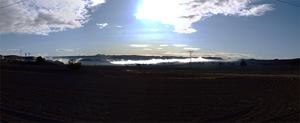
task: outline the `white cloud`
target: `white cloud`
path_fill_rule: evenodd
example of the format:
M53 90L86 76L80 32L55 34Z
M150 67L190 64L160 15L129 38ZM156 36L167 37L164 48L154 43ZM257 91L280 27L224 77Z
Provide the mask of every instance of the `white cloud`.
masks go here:
M267 11L273 10L272 6L268 4L264 4L262 5L258 5L254 7L252 7L252 8L248 10L244 10L240 12L240 15L243 16L261 16Z
M115 26L118 28L122 28L124 26Z
M184 48L186 50L200 50L200 48L186 48L188 47Z
M159 50L164 49L162 48L156 48Z
M56 49L56 51L57 51L70 52L74 50L70 49Z
M100 23L95 24L101 29L107 26L109 24L105 23L100 24L102 23Z
M9 51L7 52L14 51L20 51L20 49L0 49L0 51Z
M206 51L201 51L203 52L193 52L193 56L200 57L209 57L207 56L215 57L230 58L253 58L256 56L252 54L235 53L220 52L208 51L210 52ZM179 56L188 56L191 55L187 52L165 52L164 55Z
M148 51L153 49L142 49L144 50L148 50Z
M252 54L235 53L222 52L206 51L202 51L204 52L195 52L194 54L198 56L204 57L208 57L208 56L212 57L216 57L229 58L253 58L256 56Z
M179 47L185 47L189 45L184 44L175 44L172 46Z
M252 54L247 54L237 53L233 53L219 52L214 52L216 53L212 53L215 55L224 57L239 58L254 58L254 55Z
M129 46L134 47L148 47L150 45L143 45L137 44L133 44Z
M154 32L159 30L157 29L151 29L151 31L153 31Z
M44 53L42 54L37 54L37 56L42 56L43 57L48 56L48 53Z
M167 47L169 45L159 45L162 47Z
M138 11L135 15L137 19L145 19L156 20L161 21L162 24L173 25L174 27L174 32L181 33L192 33L198 30L191 28L192 23L199 21L205 17L209 17L214 15L223 14L221 15L240 16L262 16L265 12L273 10L273 8L271 4L252 5L258 0L143 0L143 3L138 7Z
M91 6L95 6L100 4L105 3L105 0L91 0L90 3L91 1Z
M9 6L1 9L0 27L0 34L11 33L29 34L46 35L51 32L56 32L63 31L67 29L72 29L82 27L84 23L89 21L88 9L86 8L91 8L98 5L105 3L105 0L27 0L20 3ZM5 0L0 3L4 6L12 4L21 1L19 0Z

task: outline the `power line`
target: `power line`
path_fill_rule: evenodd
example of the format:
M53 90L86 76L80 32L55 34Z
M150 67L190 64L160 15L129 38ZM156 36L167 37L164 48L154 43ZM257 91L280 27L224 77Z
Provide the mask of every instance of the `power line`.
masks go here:
M300 7L300 5L296 3L289 1L279 0L277 1L281 2L295 6Z
M299 5L299 2L299 0L284 0L286 1L294 4ZM297 1L298 1L297 3L296 1Z
M2 9L13 5L18 4L22 2L27 1L28 0L23 0L18 2L17 2L10 4L9 4L5 6L0 7L0 9Z

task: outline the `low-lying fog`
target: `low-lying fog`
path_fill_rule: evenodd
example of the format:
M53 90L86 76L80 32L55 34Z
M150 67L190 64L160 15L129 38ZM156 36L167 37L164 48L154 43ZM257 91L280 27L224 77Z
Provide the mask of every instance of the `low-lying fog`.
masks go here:
M219 60L215 59L206 59L201 57L195 58L195 57L190 59L190 58L185 57L179 58L167 58L169 59L158 58L146 59L148 60L142 59L135 60L129 59L101 59L97 58L89 59L80 58L62 57L48 57L47 60L56 61L63 62L61 63L68 64L68 63L70 60L74 60L76 62L81 62L83 66L84 65L126 65L145 64L175 64L180 63L199 62L208 62L229 61L220 59Z

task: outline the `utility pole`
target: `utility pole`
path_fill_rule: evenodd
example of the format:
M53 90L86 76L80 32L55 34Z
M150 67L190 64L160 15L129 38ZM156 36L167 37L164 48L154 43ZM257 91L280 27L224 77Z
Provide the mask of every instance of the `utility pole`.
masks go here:
M195 51L188 51L190 54L190 69L191 69L192 57L192 53Z

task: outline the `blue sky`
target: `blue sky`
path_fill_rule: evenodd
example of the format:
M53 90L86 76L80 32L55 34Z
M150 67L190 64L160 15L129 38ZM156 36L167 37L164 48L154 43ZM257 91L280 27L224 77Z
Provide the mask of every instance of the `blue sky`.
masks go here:
M42 2L33 0L29 0L18 4L13 5L0 9L1 14L0 23L0 54L5 55L19 55L21 49L23 54L28 52L32 55L37 56L90 55L100 54L115 55L168 55L185 56L189 55L187 51L194 50L194 56L217 56L227 58L256 58L263 59L286 58L300 58L299 17L300 19L299 7L274 0L258 0L253 2L253 0L203 0L203 2L191 2L191 0L100 0L80 1L82 0L63 1L53 0L50 2ZM18 2L18 0L3 1L3 5L9 5ZM288 0L294 2L299 5L299 0Z

